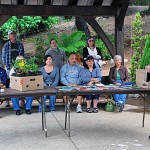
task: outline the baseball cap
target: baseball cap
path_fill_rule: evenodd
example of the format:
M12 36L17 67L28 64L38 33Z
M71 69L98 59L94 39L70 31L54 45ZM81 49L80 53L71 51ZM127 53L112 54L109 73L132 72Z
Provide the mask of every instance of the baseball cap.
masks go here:
M92 55L88 55L87 58L84 59L85 61L93 59L94 61L94 57Z
M8 36L9 35L13 33L17 34L16 33L14 30L9 30L8 32Z

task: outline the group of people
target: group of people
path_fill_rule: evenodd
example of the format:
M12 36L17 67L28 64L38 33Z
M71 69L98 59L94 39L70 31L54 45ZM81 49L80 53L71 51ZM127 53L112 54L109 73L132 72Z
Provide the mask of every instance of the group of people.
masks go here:
M45 64L40 70L43 76L43 82L44 86L52 86L63 85L72 87L73 86L83 85L87 85L91 86L97 83L100 83L102 75L101 74L102 55L100 49L95 46L95 42L93 37L89 37L87 41L87 46L83 50L83 65L79 65L77 61L77 55L73 53L69 55L68 62L65 52L59 48L55 39L50 39L50 44L51 48L46 51L44 60ZM7 76L11 78L12 71L10 71L11 69L12 60L16 59L24 59L24 49L22 44L16 40L16 32L11 30L8 34L10 40L4 45L2 53L3 68L0 68L2 73L5 74L5 78L1 78L1 82L0 86L6 86ZM119 85L123 82L129 81L129 75L126 67L121 65L122 60L120 55L115 55L114 59L115 65L114 67L110 68L109 77L110 83L117 85ZM85 97L87 102L87 106L86 111L89 113L97 113L98 111L97 106L99 98L99 95L87 95ZM126 98L126 94L114 94L114 98L116 105L119 109L119 113L123 110ZM55 111L55 104L56 98L55 94L50 96L44 96L45 108L46 106L46 101L49 97L49 111ZM16 116L21 114L19 104L19 98L12 98L13 107L16 112ZM33 97L26 97L26 114L31 114L31 109ZM82 106L81 108L82 101L82 96L77 96L78 103L76 109L76 113L82 113ZM42 112L42 107L43 106L39 105L39 112ZM64 102L66 102L66 96L63 96Z

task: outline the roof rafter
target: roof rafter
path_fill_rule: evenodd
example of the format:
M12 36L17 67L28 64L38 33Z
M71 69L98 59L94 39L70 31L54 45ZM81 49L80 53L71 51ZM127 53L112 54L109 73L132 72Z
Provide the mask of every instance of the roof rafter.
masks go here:
M104 16L102 15L109 16L115 16L116 12L115 6L108 7L106 6L86 6L88 7L82 6L63 6L47 5L44 6L40 5L20 5L19 6L13 5L0 5L0 15L13 15L11 14L18 16L29 16L27 15L40 16L38 15L43 16ZM88 8L88 12L87 10Z

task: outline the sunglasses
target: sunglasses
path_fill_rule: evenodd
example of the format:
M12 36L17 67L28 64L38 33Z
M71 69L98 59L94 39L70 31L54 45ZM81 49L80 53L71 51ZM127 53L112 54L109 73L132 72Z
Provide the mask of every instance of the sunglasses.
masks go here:
M17 34L13 32L11 33L9 34Z
M94 42L94 40L90 40L87 42Z

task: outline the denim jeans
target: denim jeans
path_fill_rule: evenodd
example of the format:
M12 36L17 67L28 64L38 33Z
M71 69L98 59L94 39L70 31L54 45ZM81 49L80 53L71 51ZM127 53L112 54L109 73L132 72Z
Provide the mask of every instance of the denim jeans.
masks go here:
M55 110L55 106L56 96L52 95L54 96L49 96L49 109L50 111L54 111ZM44 96L44 106L46 109L46 100L48 96ZM42 110L42 106L43 105L39 104L39 112L43 111Z
M116 104L116 106L118 102L119 103L125 104L127 94L114 94L113 96ZM122 83L122 81L120 80L116 80L117 83Z
M19 98L11 98L13 105L13 109L16 110L20 110L19 103ZM26 110L31 110L32 103L33 99L33 97L27 97L25 98L26 100Z

